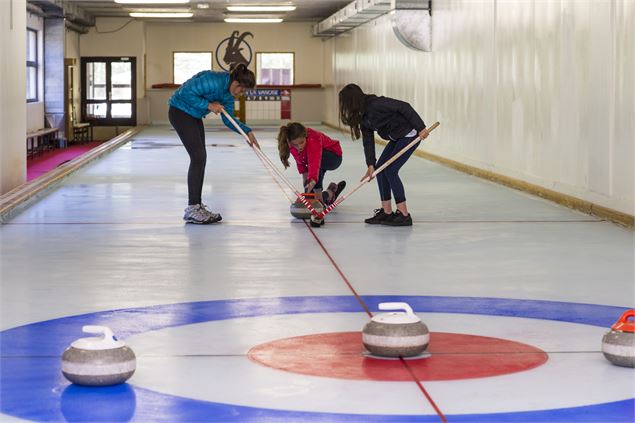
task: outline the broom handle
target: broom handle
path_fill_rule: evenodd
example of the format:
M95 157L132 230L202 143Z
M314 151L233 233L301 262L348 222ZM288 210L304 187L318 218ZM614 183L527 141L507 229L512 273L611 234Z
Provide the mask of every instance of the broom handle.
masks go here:
M420 137L418 136L406 146L373 172L371 176L366 176L354 189L343 196L327 207L325 209L317 218L321 218L332 210L340 204L347 198L368 182L392 163L418 142L421 141ZM430 133L440 125L440 122L436 122L428 128L428 133Z
M264 164L269 166L277 175L294 193L297 197L307 208L316 218L320 213L315 210L308 200L307 200L300 194L292 183L287 180L287 179L263 152L252 144L247 135L230 114L223 108L222 112L227 119L228 119L244 138L247 143L256 153Z
M412 141L405 147L392 157L381 166L375 170L369 180L373 178L391 164L398 158L402 155L410 148L418 142L422 140L418 137ZM428 127L428 133L432 132L436 128L441 124L439 122L435 122L429 129Z

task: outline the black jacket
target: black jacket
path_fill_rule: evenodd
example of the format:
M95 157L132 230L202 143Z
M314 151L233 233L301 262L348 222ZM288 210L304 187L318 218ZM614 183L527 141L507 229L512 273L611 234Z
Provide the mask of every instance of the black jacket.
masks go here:
M395 141L402 138L414 129L418 133L426 127L423 121L411 105L406 102L386 97L378 97L374 95L368 95L366 98L365 109L360 125L366 162L368 166L375 165L376 161L374 137L375 130L381 138L391 141Z

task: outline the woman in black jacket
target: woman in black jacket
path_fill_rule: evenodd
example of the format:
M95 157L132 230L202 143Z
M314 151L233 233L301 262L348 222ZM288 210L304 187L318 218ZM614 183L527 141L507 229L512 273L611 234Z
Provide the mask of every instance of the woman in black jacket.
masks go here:
M341 122L350 127L352 138L357 139L362 137L365 156L368 169L364 177L371 176L375 169L383 164L418 136L423 140L429 135L424 122L414 109L408 103L390 98L364 94L360 87L354 84L348 84L339 93L339 111ZM412 218L407 209L405 191L398 172L419 145L419 142L377 175L381 201L381 208L375 210L374 215L364 221L370 224L381 224L393 226L412 226ZM389 141L379 159L375 159L375 150L374 135L375 130L381 138ZM393 214L391 202L393 194L397 209Z

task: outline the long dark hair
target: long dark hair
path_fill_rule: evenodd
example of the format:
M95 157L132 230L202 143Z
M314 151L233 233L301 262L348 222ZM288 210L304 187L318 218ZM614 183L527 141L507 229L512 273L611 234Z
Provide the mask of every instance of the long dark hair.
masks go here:
M236 81L242 86L248 89L254 88L255 84L255 76L253 72L247 68L247 67L244 63L240 63L231 69L230 74L230 83Z
M278 141L278 147L280 159L286 170L289 166L289 160L290 151L289 142L300 137L306 137L306 128L301 123L295 122L291 122L285 126L281 126L279 132L277 139Z
M351 131L351 135L353 139L359 139L361 135L360 125L365 109L365 101L367 97L358 85L354 84L349 84L340 90L339 95L339 115L342 123L349 126Z

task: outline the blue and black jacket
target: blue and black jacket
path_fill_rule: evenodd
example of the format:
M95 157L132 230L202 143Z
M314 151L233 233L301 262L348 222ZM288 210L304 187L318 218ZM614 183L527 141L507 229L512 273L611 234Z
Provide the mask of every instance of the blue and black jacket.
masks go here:
M234 105L235 100L229 91L230 81L230 74L226 72L203 71L198 73L181 85L169 99L168 104L198 119L202 119L209 114L208 104L214 102L219 102L232 117L234 117ZM224 124L230 129L238 133L238 131L224 115L221 115ZM245 133L252 132L250 128L239 121L235 119Z

